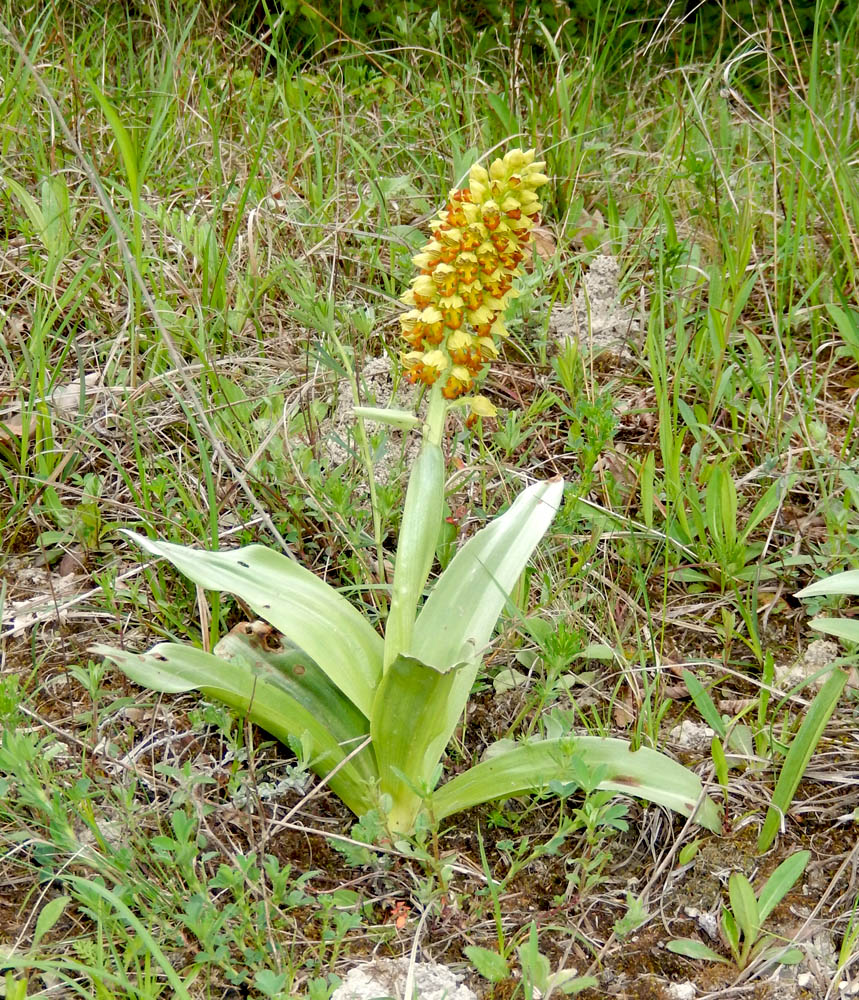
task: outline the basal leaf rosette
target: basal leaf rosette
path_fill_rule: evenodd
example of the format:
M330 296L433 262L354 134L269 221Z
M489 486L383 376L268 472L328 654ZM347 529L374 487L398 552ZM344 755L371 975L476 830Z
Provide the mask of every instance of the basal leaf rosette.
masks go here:
M508 335L503 322L504 311L516 293L512 283L519 274L541 206L535 191L549 179L542 172L545 163L535 161L535 152L517 149L494 161L488 170L477 164L470 169L468 187L451 191L446 207L431 224L432 238L413 260L419 271L401 300L412 308L400 317L403 338L410 348L401 355L406 377L412 382L431 386L438 382L446 400L464 399L498 353L497 339ZM472 416L494 416L492 404L482 396L468 398Z

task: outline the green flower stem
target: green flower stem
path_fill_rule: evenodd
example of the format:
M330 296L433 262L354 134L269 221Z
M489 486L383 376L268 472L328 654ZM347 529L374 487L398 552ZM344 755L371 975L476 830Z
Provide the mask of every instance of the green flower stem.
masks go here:
M442 395L440 385L436 383L431 387L425 424L423 429L424 441L440 447L444 430L449 405Z
M386 671L401 653L409 652L418 603L423 592L432 565L443 516L445 465L441 442L448 405L435 385L431 391L421 450L410 475L395 563L391 605L386 625L384 667Z

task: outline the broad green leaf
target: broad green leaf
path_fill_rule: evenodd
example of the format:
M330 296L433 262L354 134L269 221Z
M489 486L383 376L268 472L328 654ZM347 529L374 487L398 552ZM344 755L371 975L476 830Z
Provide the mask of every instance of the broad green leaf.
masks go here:
M680 851L678 855L678 864L682 867L690 863L696 857L699 852L700 848L702 842L700 838L696 839L686 844Z
M545 994L558 989L566 995L575 995L587 989L594 988L599 985L599 980L591 976L578 976L575 969L561 969L547 976Z
M733 727L728 736L727 745L727 749L731 753L747 759L751 758L755 755L754 736L750 727L743 724L738 724Z
M778 904L790 890L803 873L810 858L810 852L806 850L798 852L790 856L774 870L761 890L758 902L758 908L761 922L765 921Z
M827 303L826 308L836 325L838 330L854 359L859 361L859 312L851 308L842 308L832 303ZM846 306L848 301L842 295L842 300Z
M407 490L401 531L397 545L390 610L387 619L384 652L384 664L386 671L400 654L412 652L411 644L419 600L424 590L433 560L443 518L445 471L444 457L440 446L425 440L412 469Z
M725 964L731 964L729 960L716 952L704 943L694 939L674 939L667 944L667 949L676 954L695 959L707 960Z
M313 757L309 766L322 777L341 765L327 783L356 815L362 815L376 804L367 778L373 774L372 755L365 750L347 763L343 762L348 753L354 750L367 728L350 731L348 712L355 711L341 694L339 705L345 710L340 726L346 738L333 734L320 720L317 713L304 707L290 692L291 683L279 669L236 656L229 661L195 648L179 644L160 643L146 653L136 654L100 645L91 648L116 663L134 682L161 692L172 693L197 690L205 696L222 702L242 713L283 743L294 737L310 740ZM334 712L336 692L333 686L327 693L333 700L328 712Z
M229 592L241 598L261 618L270 623L310 656L355 706L369 719L376 686L381 673L383 641L360 613L330 586L293 560L259 544L228 551L206 551L149 539L134 532L126 532L146 551L166 558L189 579L206 589Z
M39 913L36 923L31 946L34 950L45 935L54 927L62 915L71 898L65 894L52 899L44 905Z
M469 946L464 948L464 952L478 973L484 978L495 984L509 977L510 973L506 960L497 952L478 946Z
M393 804L388 816L388 826L395 831L410 831L423 802L415 789L425 786L432 776L444 751L450 735L445 725L445 709L456 675L454 671L441 672L412 657L399 656L386 671L381 681L374 701L370 730L378 764L381 792L392 795Z
M268 969L263 969L256 972L254 978L254 982L257 988L266 996L274 998L283 996L283 989L287 980L287 973L276 973L272 970Z
M600 660L610 662L614 659L615 651L612 647L604 643L589 643L581 652L577 654L577 658Z
M772 843L779 829L782 817L786 814L798 786L829 719L837 704L849 677L848 673L840 669L836 669L814 698L796 735L793 740L786 756L772 796L772 803L769 808L757 842L758 853L766 851Z
M816 596L841 595L859 595L859 569L838 573L817 581L797 592L794 596L801 598Z
M219 641L212 651L215 656L259 677L264 677L298 703L348 750L359 744L369 732L369 721L343 694L307 654L261 622L239 624ZM353 763L370 781L376 777L376 769L372 762L372 752L368 750L353 758Z
M496 693L499 694L509 691L527 684L528 680L528 676L520 671L513 668L504 668L493 678L493 687Z
M42 202L42 213L45 226L42 237L49 254L45 276L45 282L52 282L58 266L68 252L71 238L71 208L68 188L63 175L55 175L44 178L41 186Z
M798 948L789 948L785 950L783 945L779 945L764 952L761 956L765 962L774 962L785 965L795 965L802 961L805 956L802 950Z
M525 490L505 513L483 528L460 549L445 572L438 579L416 622L412 650L427 662L442 670L481 656L488 644L499 617L518 578L550 524L560 504L563 493L563 480L536 483Z
M550 781L577 781L573 760L580 758L591 771L604 767L599 788L637 797L666 806L686 816L691 815L702 792L701 782L694 773L657 751L647 748L631 751L628 743L620 739L592 737L566 737L521 744L486 760L450 780L432 795L432 805L435 816L439 819L484 802L547 789ZM722 830L718 809L711 799L705 797L695 818L698 823L714 831Z
M735 872L731 874L729 881L729 899L734 918L744 938L744 942L747 947L751 947L755 942L760 931L762 919L758 911L758 905L753 888L747 878L740 873Z
M823 617L810 620L808 624L810 628L853 642L859 642L859 621L843 618L834 618Z
M563 495L563 480L533 484L515 500L509 510L482 529L463 546L437 581L415 624L410 653L442 672L461 664L445 706L442 731L446 733L445 743L449 740L465 708L483 654L510 593L556 513Z
M723 936L731 951L736 961L739 963L741 958L740 945L740 933L737 922L732 912L723 906L721 923Z
M542 993L546 991L547 983L551 968L548 958L539 951L539 938L536 923L532 919L527 940L516 948L522 970L522 977L531 987L535 987Z

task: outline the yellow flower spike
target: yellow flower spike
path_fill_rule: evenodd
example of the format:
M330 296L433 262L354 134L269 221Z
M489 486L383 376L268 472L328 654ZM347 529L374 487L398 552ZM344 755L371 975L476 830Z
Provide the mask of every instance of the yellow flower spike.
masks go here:
M402 356L408 379L429 386L439 380L444 398L461 402L491 361L498 356L497 339L508 336L501 314L517 293L513 286L531 239L531 230L542 206L534 190L547 181L533 150L516 149L493 161L488 168L476 163L469 171L467 187L450 191L447 204L431 224L432 237L412 261L423 273L416 276L401 301L412 308L400 318L403 338L412 350ZM483 397L475 396L470 420L495 415L494 407Z
M509 214L515 211L521 212L522 208L522 200L511 195L510 195L501 203L501 211L505 214Z
M539 200L534 190L529 188L525 188L517 192L519 202L524 206L534 204L539 205Z
M446 399L451 400L456 399L470 388L472 381L472 375L467 369L461 366L455 366L451 371L446 381L442 390L442 394Z
M473 261L464 259L467 257L474 257L474 254L460 254L458 262L460 273L460 287L473 285L476 281L479 270L479 266L476 257Z
M461 244L462 250L469 252L476 250L482 243L485 238L485 234L480 231L483 227L472 226L462 235Z
M549 181L549 177L541 172L536 172L529 175L526 182L529 188L535 188L541 186ZM542 167L545 164L541 164Z
M456 267L450 264L439 263L436 268L433 275L433 279L437 286L440 297L444 299L454 295L459 283L459 273Z
M471 180L470 183L470 189L472 196L474 202L479 204L485 199L489 192L489 187L485 184Z
M449 330L454 331L460 329L463 319L463 310L460 308L451 308L444 311L444 324Z
M481 216L481 207L479 204L469 203L471 202L463 204L462 209L463 214L469 225L476 223L479 223Z

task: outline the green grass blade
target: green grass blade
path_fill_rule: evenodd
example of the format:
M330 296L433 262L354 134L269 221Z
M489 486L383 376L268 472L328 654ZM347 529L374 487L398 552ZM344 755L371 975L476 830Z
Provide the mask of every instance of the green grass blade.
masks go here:
M99 105L115 137L127 177L132 206L135 212L139 212L140 206L140 181L139 160L136 145L131 135L116 110L92 78L87 77L87 82L93 96Z
M793 740L784 761L757 844L758 853L766 851L772 843L779 829L782 817L786 814L804 772L845 687L849 676L844 670L836 669L817 694L808 709L799 730Z
M93 893L106 901L116 910L117 914L133 928L139 941L161 968L179 1000L193 1000L185 984L146 926L112 890L91 879L87 879L64 873L61 879L85 894Z
M704 720L723 741L726 737L727 729L708 691L691 671L684 669L682 673L683 679L692 700Z

